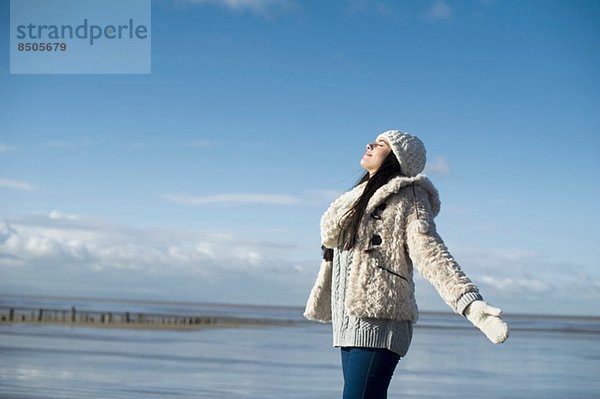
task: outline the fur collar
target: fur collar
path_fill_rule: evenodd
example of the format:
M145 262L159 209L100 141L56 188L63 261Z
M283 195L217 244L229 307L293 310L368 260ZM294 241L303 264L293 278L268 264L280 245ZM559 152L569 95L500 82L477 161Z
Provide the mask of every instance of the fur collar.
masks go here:
M393 178L374 192L366 207L365 214L370 214L379 205L383 202L391 195L398 192L404 187L408 186L414 183L418 185L428 193L431 206L434 218L439 213L441 205L438 192L428 177L422 174L413 177L399 176ZM343 194L334 201L322 216L320 225L321 231L322 244L327 246L331 244L330 239L339 236L339 227L338 222L342 216L346 213L363 192L367 182L364 182Z

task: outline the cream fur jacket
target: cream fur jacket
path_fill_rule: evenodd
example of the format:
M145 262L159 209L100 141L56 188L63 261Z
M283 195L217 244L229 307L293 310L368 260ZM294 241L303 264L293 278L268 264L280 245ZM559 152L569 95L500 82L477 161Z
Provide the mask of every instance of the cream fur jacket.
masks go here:
M437 233L434 218L440 212L440 202L437 190L426 176L421 174L414 177L394 177L374 193L370 199L361 222L356 242L344 305L349 315L360 317L417 321L418 311L414 293L413 266L434 286L441 297L456 313L461 314L472 301L482 298L477 288L463 272ZM324 322L331 321L332 261L323 259L315 282L306 305L304 316L309 319ZM340 230L338 221L360 195L366 186L365 182L343 194L331 204L321 218L321 239L323 247L337 249Z

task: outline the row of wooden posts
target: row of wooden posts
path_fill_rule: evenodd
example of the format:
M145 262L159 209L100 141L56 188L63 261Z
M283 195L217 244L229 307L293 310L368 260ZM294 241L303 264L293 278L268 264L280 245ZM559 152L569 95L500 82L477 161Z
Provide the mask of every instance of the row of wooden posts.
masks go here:
M249 318L218 316L192 316L152 313L102 311L78 310L74 307L67 309L48 309L40 308L0 306L0 321L16 323L52 323L73 324L77 323L100 324L129 324L133 327L135 325L180 326L208 325L212 324L227 325L252 324L256 325L263 324L288 324L292 322L266 319Z

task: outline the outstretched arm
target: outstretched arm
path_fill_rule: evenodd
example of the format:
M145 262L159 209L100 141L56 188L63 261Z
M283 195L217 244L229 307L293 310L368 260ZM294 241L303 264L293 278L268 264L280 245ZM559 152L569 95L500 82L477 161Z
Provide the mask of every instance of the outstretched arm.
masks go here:
M477 288L465 274L449 251L436 229L426 192L418 188L415 192L413 207L408 217L407 232L406 236L408 252L417 269L436 289L441 298L457 313L463 315L485 334L494 343L504 342L508 336L508 325L500 318L501 310L485 303Z

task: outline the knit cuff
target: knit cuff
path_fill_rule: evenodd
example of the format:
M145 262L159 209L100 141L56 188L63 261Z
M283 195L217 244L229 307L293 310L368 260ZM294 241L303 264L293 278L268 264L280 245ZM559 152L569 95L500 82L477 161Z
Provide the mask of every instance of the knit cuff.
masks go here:
M467 292L461 296L457 302L456 308L456 312L464 316L464 312L467 307L473 302L477 300L483 300L483 298L479 292Z

